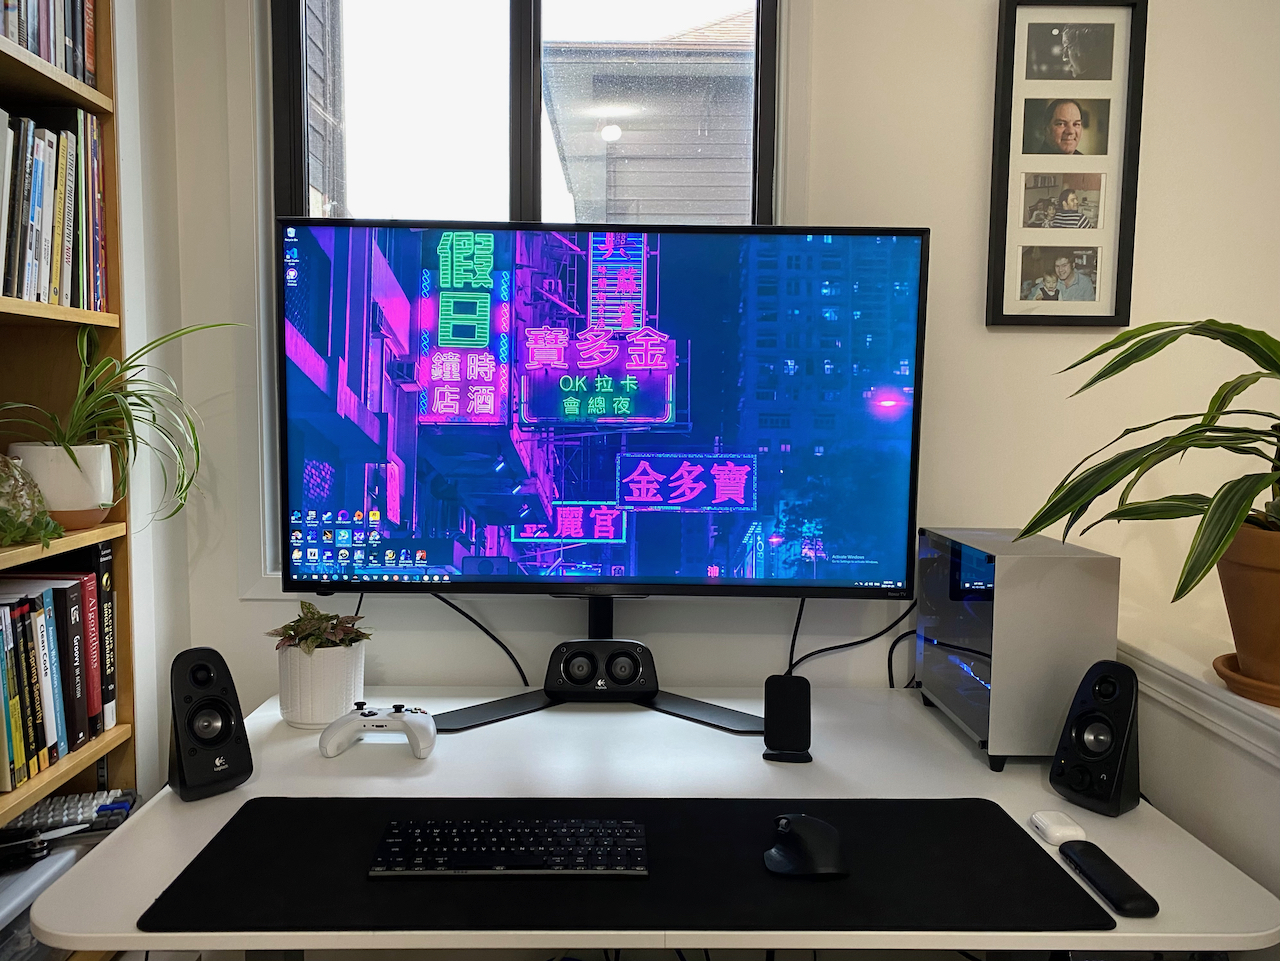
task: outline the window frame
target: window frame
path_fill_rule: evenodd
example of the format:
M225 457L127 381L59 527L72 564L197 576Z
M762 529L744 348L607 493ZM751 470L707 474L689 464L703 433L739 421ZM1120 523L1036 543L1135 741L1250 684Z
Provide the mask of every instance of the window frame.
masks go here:
M308 215L305 74L303 17L305 0L270 0L274 206L276 216L304 216ZM541 0L510 0L510 221L514 222L541 222L541 118L542 110L541 45ZM755 68L752 151L751 225L773 225L775 220L779 0L756 0Z

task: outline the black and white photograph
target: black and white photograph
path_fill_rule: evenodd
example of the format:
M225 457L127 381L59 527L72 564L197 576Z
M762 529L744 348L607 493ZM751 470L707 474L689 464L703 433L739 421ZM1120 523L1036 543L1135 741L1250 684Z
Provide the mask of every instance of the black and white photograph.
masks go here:
M1104 175L1099 173L1026 173L1024 179L1022 227L1096 229L1101 225Z
M1111 80L1115 41L1115 25L1111 23L1033 23L1028 25L1025 78L1029 80Z
M1021 273L1019 299L1027 301L1094 302L1097 298L1097 277L1098 247L1032 246L1021 248Z
M1029 98L1024 101L1023 154L1076 155L1103 156L1108 153L1110 103L1108 99L1090 98Z

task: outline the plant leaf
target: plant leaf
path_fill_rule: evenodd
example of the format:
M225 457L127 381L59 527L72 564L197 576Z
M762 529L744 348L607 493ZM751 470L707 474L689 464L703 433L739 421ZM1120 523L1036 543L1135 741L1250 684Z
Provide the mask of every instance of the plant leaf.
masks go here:
M1248 514L1256 497L1280 479L1280 471L1263 474L1246 474L1227 482L1216 492L1207 508L1195 533L1173 597L1174 602L1183 597L1203 579L1225 551Z
M1084 364L1106 353L1119 348L1132 341L1143 337L1154 332L1176 327L1190 327L1190 322L1172 321L1152 323L1124 331L1105 343L1094 349L1064 369L1060 373L1066 372Z
M1208 496L1197 493L1170 495L1161 498L1124 504L1095 521L1082 530L1081 535L1105 521L1171 519L1204 514L1211 500Z
M1221 385L1215 393L1201 422L1207 425L1216 423L1225 413L1233 400L1244 391L1262 379L1271 379L1280 380L1280 374L1266 371L1259 371L1239 376Z

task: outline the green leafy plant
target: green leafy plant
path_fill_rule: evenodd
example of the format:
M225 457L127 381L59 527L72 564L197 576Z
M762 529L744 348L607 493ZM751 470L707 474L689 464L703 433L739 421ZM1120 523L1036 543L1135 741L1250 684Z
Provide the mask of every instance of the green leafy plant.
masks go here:
M142 448L147 448L157 455L163 474L164 503L173 505L164 518L180 512L195 484L201 456L197 414L179 394L174 379L162 369L143 360L148 354L182 337L198 331L236 325L210 324L184 327L148 342L121 360L108 356L99 358L98 332L91 326L81 326L77 340L81 371L71 406L65 417L25 402L0 403L0 412L22 412L22 416L0 417L0 424L18 425L35 439L45 440L63 448L79 468L74 445L104 444L110 447L116 476L115 497L122 498L127 490L130 470Z
M275 650L292 646L299 647L309 656L316 648L349 647L360 641L368 639L371 635L355 626L362 617L355 615L341 615L323 613L313 604L305 600L300 603L301 614L292 621L265 634L280 639Z
M64 528L49 516L43 496L31 475L13 458L0 453L0 548L38 541L46 548L53 539L64 534Z
M1147 520L1201 516L1172 599L1179 600L1195 587L1222 556L1243 523L1280 532L1280 413L1232 406L1240 394L1264 380L1280 381L1280 341L1263 331L1209 319L1204 321L1153 323L1124 332L1072 364L1067 371L1113 351L1117 352L1078 390L1077 394L1152 356L1186 335L1214 339L1244 354L1261 369L1239 375L1218 388L1204 412L1179 414L1125 430L1115 439L1074 466L1018 536L1023 538L1043 530L1066 517L1063 540L1097 499L1128 479L1119 495L1118 506L1083 530L1108 520ZM1158 464L1196 449L1221 449L1246 458L1245 465L1264 469L1243 473L1224 483L1212 496L1199 493L1173 494L1150 500L1131 500L1137 482ZM1106 453L1126 438L1169 424L1189 421L1181 430L1116 453ZM1261 511L1253 508L1254 500L1270 487L1272 498Z

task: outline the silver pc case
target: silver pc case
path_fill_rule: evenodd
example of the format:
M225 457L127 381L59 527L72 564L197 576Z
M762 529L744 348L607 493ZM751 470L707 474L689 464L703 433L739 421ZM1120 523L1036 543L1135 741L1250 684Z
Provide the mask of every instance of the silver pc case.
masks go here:
M1008 756L1053 756L1079 680L1094 662L1116 657L1120 559L1040 535L1014 542L1015 529L920 529L917 588L918 607L915 670L927 705L938 707L986 752L992 770L1001 770Z

